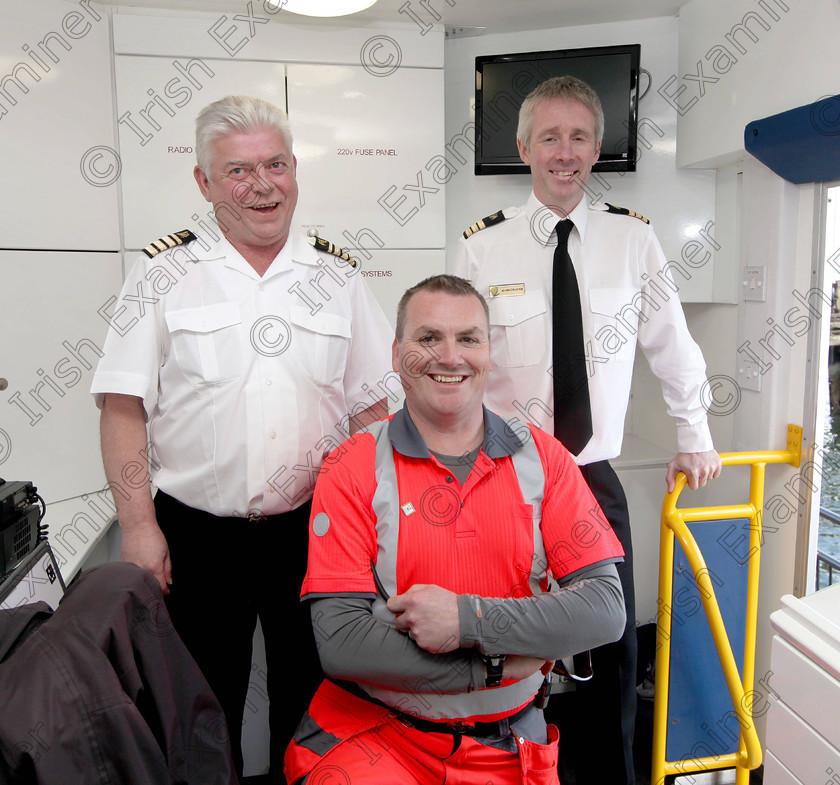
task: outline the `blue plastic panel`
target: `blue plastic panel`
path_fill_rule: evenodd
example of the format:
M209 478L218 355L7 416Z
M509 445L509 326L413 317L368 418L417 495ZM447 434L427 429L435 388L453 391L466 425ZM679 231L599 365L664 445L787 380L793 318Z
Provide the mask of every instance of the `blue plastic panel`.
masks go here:
M666 756L670 762L725 755L737 751L740 729L694 577L686 556L677 541L675 545L671 615L671 656ZM746 517L726 520L693 522L687 525L704 556L739 671L742 676L745 638L749 521Z
M840 178L840 95L824 98L817 102L749 123L745 128L744 137L745 149L775 173L792 183L798 184L833 180Z

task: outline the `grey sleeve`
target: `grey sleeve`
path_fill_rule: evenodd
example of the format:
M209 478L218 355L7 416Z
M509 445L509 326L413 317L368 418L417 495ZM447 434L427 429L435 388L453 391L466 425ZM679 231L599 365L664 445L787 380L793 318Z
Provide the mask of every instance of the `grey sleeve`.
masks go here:
M461 649L447 653L431 653L422 649L406 635L372 616L373 601L363 596L335 597L311 598L310 607L314 633L322 668L327 676L405 692L422 693L462 693L484 687L484 666L480 655L476 650Z
M518 598L488 598L468 594L458 596L462 646L475 646L481 653L529 655L554 660L572 655L619 639L624 629L625 615L623 593L614 563L602 562L574 574L555 591L537 596Z

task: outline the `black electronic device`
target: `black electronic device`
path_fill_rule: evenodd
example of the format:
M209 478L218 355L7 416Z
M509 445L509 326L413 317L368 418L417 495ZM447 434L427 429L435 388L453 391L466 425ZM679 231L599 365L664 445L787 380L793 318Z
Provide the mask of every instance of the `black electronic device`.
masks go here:
M45 538L45 533L40 524L44 514L44 504L35 487L31 482L8 482L0 478L0 580L15 568L36 546L39 541Z
M640 44L610 46L510 54L476 57L475 90L475 174L529 174L529 167L521 161L516 142L519 109L524 99L538 84L553 76L572 75L588 83L600 97L605 117L605 126L600 157L592 171L635 172L636 164L640 61Z

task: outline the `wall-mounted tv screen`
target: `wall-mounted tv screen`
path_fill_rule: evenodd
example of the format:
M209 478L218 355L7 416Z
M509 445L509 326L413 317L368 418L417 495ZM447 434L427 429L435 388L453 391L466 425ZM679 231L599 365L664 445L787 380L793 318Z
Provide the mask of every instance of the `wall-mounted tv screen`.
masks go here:
M600 159L594 166L593 171L635 171L640 51L640 44L585 48L476 57L475 122L476 126L475 171L476 175L495 174L528 174L529 168L520 159L516 143L516 133L519 109L523 100L538 84L551 77L569 74L587 82L599 95L605 115L605 127Z

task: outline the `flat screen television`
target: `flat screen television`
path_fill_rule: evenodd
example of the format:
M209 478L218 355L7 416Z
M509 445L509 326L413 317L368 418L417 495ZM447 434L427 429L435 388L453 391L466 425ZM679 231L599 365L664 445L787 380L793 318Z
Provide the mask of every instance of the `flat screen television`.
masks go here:
M520 160L516 142L519 109L523 100L539 83L551 77L569 74L587 82L599 95L605 115L605 126L600 158L592 171L628 172L636 169L637 118L639 94L640 44L621 45L476 57L475 123L476 127L475 160L475 174L528 174L530 168Z

